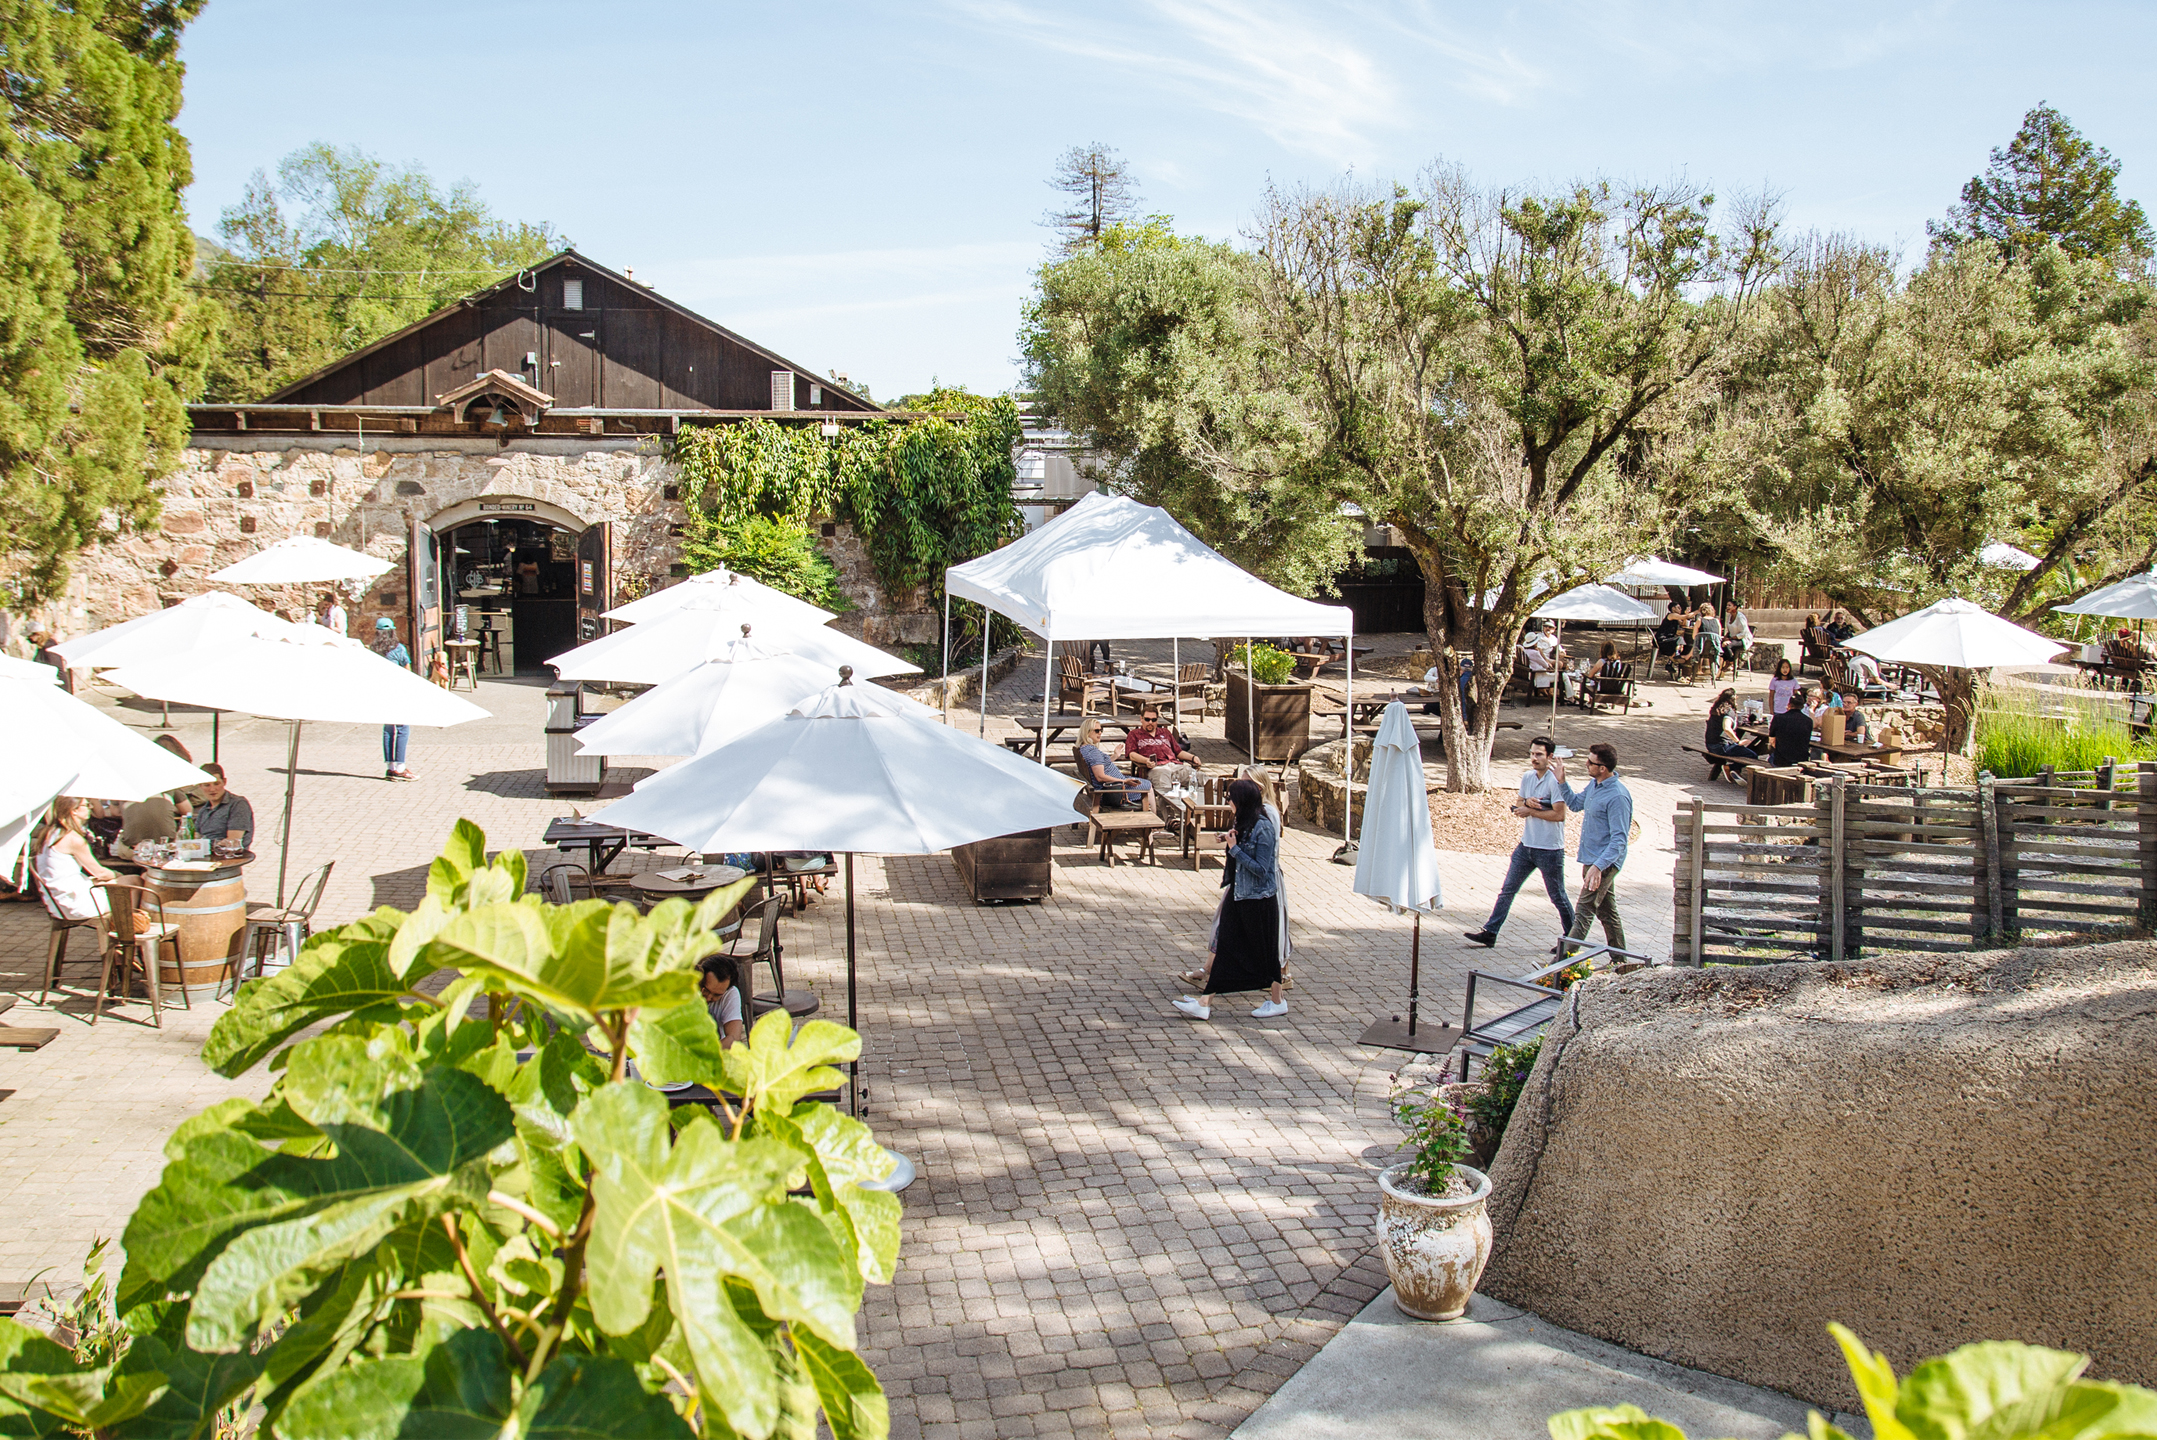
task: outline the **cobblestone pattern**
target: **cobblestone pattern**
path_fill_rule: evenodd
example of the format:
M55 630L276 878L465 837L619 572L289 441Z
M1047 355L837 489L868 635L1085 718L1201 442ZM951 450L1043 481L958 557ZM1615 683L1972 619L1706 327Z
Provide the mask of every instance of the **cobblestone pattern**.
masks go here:
M1292 825L1283 843L1298 947L1289 1015L1262 1023L1246 1013L1261 996L1223 997L1208 1025L1174 1013L1175 971L1199 962L1221 872L1180 862L1102 867L1074 826L1057 832L1056 896L1045 904L978 907L966 902L948 857L864 858L856 865L860 1012L871 1123L921 1168L907 1201L899 1280L869 1293L862 1328L865 1351L891 1393L896 1436L1225 1435L1385 1283L1371 1246L1375 1169L1397 1137L1383 1110L1387 1076L1404 1057L1355 1047L1362 1026L1405 1005L1409 926L1349 892L1351 871L1327 862L1339 838ZM83 979L48 1012L35 1005L47 925L37 906L0 904L0 977L21 997L16 1023L61 1025L61 1038L36 1054L0 1054L0 1280L73 1271L94 1236L115 1236L159 1169L162 1139L180 1119L227 1095L261 1093L263 1071L227 1083L202 1067L196 1052L220 1006L199 1004L152 1030L139 1003L90 1028ZM301 740L293 872L332 857L338 864L320 918L333 924L381 904L414 905L445 828L463 814L542 864L559 857L535 848L546 821L572 805L541 794L542 688L531 682L487 681L477 698L496 718L413 736L414 784L383 782L377 729L309 725ZM1555 916L1532 885L1494 953L1459 942L1487 913L1505 858L1445 853L1446 911L1424 925L1424 1013L1457 1018L1469 965L1515 974L1534 967L1556 936ZM1620 885L1629 921L1650 950L1668 949L1668 814L1688 787L1645 776L1697 728L1701 693L1657 687L1658 712L1568 728L1569 744L1608 726L1637 762L1644 838ZM274 817L284 785L284 726L227 717L222 755L268 836L249 885L258 898L274 890ZM837 886L785 927L789 985L815 988L832 1018L845 1018L843 903ZM991 694L992 719L1039 691L1024 665ZM208 719L174 715L195 754L208 757ZM1208 759L1227 759L1216 719L1197 733ZM1517 731L1500 739L1503 774L1520 767ZM1167 645L1117 647L1165 670ZM154 706L115 711L147 733L158 721Z

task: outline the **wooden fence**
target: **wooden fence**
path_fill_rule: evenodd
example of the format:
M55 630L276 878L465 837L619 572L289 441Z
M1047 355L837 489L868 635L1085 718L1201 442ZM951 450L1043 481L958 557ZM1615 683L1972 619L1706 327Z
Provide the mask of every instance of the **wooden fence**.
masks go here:
M2024 780L1981 779L1973 789L1864 784L1846 777L1822 782L1811 802L1767 806L1694 800L1675 817L1675 964L1746 964L1855 957L1869 950L1959 951L2057 932L2111 935L2157 930L2157 763L2143 762L2133 771L2047 773Z

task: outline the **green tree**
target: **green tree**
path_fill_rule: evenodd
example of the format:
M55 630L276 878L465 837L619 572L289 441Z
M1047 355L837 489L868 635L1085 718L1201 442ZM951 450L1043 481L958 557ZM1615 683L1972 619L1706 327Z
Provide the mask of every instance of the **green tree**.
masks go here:
M1752 334L1718 452L1737 472L1748 543L1788 580L1824 592L1868 625L1952 595L1975 599L2024 624L2048 625L2052 603L2148 568L2157 554L2152 505L2157 449L2153 436L2147 287L2121 281L2106 258L2076 259L2051 242L2004 266L1991 246L1939 250L1905 282L1888 251L1835 238L1799 246ZM1951 744L1966 747L1974 698L1966 672L1935 674L1949 707ZM2006 539L2039 555L2037 567L2017 573L1985 569L1977 556L1986 543Z
M1041 266L1020 334L1027 382L1044 417L1070 430L1084 444L1087 476L1115 491L1166 508L1199 537L1245 568L1295 593L1317 593L1349 561L1357 534L1318 475L1327 458L1323 445L1301 429L1254 329L1263 262L1227 244L1176 235L1167 216L1153 216L1143 223L1111 225L1099 243Z
M1945 222L1928 223L1928 234L1949 247L1973 241L1989 242L2010 257L2028 258L2048 237L2073 257L2146 263L2153 250L2152 231L2139 202L2119 198L2115 183L2121 166L2108 151L2090 142L2053 106L2042 104L2028 112L2009 146L1992 150L1986 172L1969 180Z
M504 221L492 213L469 180L442 189L423 168L393 166L361 152L317 142L284 158L274 180L258 170L237 205L223 211L218 228L227 250L209 261L203 286L225 311L224 334L209 374L209 397L216 401L255 400L468 294L566 248L568 242L548 224Z
M1671 524L1681 493L1663 483L1663 438L1718 384L1775 261L1773 223L1759 207L1740 215L1726 244L1709 222L1714 198L1686 187L1622 189L1600 182L1548 194L1476 189L1458 170L1431 169L1415 191L1273 194L1257 231L1266 270L1255 325L1279 394L1290 396L1301 422L1288 430L1278 474L1307 476L1323 499L1343 498L1402 531L1426 581L1425 620L1434 648L1469 660L1477 722L1470 728L1456 686L1438 689L1451 789L1486 789L1499 696L1540 583L1561 587L1615 567Z
M150 483L174 465L188 433L184 404L199 390L213 330L214 313L191 302L185 287L195 254L179 196L191 179L187 145L173 123L181 104L182 69L176 57L179 32L200 8L200 0L8 0L0 9L0 97L7 119L0 131L0 397L0 535L11 587L21 602L50 597L64 581L68 558L110 525L125 529L153 521L158 509Z

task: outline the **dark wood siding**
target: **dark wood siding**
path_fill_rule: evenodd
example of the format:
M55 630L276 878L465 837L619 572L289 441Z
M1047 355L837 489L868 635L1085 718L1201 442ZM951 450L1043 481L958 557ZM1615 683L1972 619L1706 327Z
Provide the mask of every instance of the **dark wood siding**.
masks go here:
M720 410L761 410L770 406L770 373L784 365L708 324L668 307L653 292L591 270L571 257L532 275L533 290L512 283L448 309L415 332L348 360L320 378L279 398L284 404L425 406L485 370L498 369L524 377L566 408ZM584 281L583 309L562 309L564 279L573 276ZM858 412L872 409L826 389L822 408ZM808 384L823 378L805 371L797 374L795 405L807 409ZM528 368L525 356L536 355L538 364Z

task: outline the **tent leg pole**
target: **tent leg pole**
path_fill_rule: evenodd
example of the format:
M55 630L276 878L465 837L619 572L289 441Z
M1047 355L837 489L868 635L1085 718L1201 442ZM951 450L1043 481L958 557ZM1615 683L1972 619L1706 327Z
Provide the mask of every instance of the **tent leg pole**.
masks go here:
M1353 766L1353 675L1354 631L1351 619L1344 651L1345 677L1344 712L1344 776L1343 851L1349 850L1355 843L1351 825ZM1419 770L1421 761L1420 741L1416 748Z
M1180 732L1181 717L1180 698L1180 637L1172 636L1171 715L1171 729Z
M1245 654L1247 710L1247 749L1250 765L1255 769L1259 762L1256 754L1255 735L1255 713L1258 701L1256 693L1254 642L1253 637L1247 637Z
M978 735L985 739L986 723L986 701L989 682L988 678L989 662L989 632L993 612L985 605L983 611L983 634L982 639L983 649L980 700L980 717Z
M856 964L854 863L854 852L845 852L847 980L848 1028L858 1030ZM858 1059L849 1062L849 1096L850 1114L859 1117Z
M1420 912L1415 912L1412 931L1411 952L1411 984L1408 1009L1407 1035L1412 1039L1416 1033L1419 986L1420 946Z
M944 604L942 660L942 707L945 723L949 724L950 712L950 692L949 688L951 641L951 598L947 590Z
M1047 756L1049 713L1049 701L1054 663L1054 641L1044 638L1046 653L1044 664L1044 690L1042 699L1041 728L1037 733L1039 762L1045 767L1049 764Z
M295 720L289 723L287 781L280 851L277 904L280 909L284 907L292 824L297 756L302 722Z

